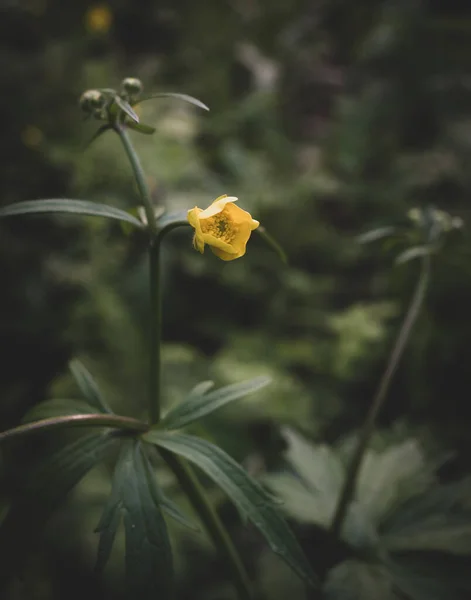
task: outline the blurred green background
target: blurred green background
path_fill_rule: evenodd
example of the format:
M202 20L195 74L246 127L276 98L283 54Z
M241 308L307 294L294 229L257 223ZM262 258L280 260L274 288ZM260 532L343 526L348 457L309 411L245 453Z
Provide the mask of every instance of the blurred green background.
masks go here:
M81 115L77 98L88 87L117 87L125 76L141 77L147 92L170 91L192 94L210 106L209 114L170 98L141 105L141 118L158 129L153 137L132 134L147 173L155 202L171 211L207 205L220 194L235 195L281 244L289 257L288 267L254 234L244 259L229 263L193 251L190 231L175 232L167 239L164 257L164 371L166 404L177 402L196 382L211 378L221 385L264 373L272 376L275 384L205 421L198 431L219 443L258 477L285 469L289 436L318 443L331 444L344 453L370 402L418 274L416 261L394 267L394 259L403 246L378 242L362 247L355 236L377 226L403 224L410 207L434 205L464 219L464 230L450 235L433 262L432 278L426 304L389 395L375 443L379 453L391 443L401 450L397 478L411 455L429 456L449 450L454 454L439 471L438 485L450 486L470 472L471 437L469 433L471 254L467 225L471 187L471 17L468 2L348 0L140 0L96 4L82 0L4 0L0 5L1 140L0 203L55 197L92 199L129 209L136 205L137 193L120 141L109 132L87 149L86 145L98 126ZM145 248L140 236L125 236L117 223L65 217L16 218L0 222L1 313L0 421L3 430L16 424L32 406L47 398L79 396L66 367L71 357L79 357L96 376L112 406L123 414L145 416L147 290ZM122 575L119 546L103 584L92 575L97 536L93 532L109 488L109 464L85 478L25 562L20 577L9 587L6 598L120 598ZM255 532L244 527L235 511L214 491L214 497L254 579L260 598L304 598L301 585L274 559ZM177 530L173 533L177 553L179 598L233 598L228 578L205 538ZM353 597L333 584L325 592L327 598L471 598L469 580L453 595L439 596L438 585L393 596L375 585ZM302 508L287 513L316 569L324 552L316 518L302 518ZM7 448L1 494L6 507L26 448ZM471 527L469 518L457 528L466 535L466 552L451 551L464 571L470 567ZM346 549L336 550L329 566L345 564ZM431 557L449 571L439 547ZM173 482L164 470L160 475L172 491ZM471 509L469 484L462 500Z

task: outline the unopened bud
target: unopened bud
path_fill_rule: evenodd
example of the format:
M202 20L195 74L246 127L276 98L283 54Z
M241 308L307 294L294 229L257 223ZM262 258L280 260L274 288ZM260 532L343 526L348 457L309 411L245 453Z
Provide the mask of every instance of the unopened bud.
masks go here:
M96 90L86 90L82 95L79 101L79 103L83 111L89 113L103 108L105 103L105 99L103 95L100 91Z
M129 77L124 79L121 84L121 88L122 92L130 96L135 96L141 93L143 89L143 85L140 79L136 78Z

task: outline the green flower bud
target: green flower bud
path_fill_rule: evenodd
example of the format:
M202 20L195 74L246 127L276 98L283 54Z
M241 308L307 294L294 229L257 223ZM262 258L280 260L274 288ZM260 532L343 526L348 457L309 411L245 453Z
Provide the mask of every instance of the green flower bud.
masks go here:
M121 84L121 89L122 93L131 96L136 96L140 94L143 89L143 85L140 79L129 77L123 80Z

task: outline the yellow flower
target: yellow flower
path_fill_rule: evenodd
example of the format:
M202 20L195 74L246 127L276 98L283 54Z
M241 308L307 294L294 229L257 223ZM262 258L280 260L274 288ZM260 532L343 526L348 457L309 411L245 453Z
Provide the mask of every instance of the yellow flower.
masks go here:
M246 251L246 246L252 231L259 226L259 222L253 219L250 214L234 204L238 198L223 195L218 198L205 210L195 207L188 211L188 221L195 230L193 245L200 253L204 252L205 243L209 245L214 254L223 260L228 261L238 258L244 255Z
M98 4L90 6L85 15L85 25L88 31L99 34L106 34L110 29L113 19L113 15L109 7L105 4Z

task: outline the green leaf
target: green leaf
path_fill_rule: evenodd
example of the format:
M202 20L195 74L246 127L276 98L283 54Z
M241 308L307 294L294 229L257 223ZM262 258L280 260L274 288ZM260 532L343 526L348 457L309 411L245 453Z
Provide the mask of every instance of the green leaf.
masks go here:
M29 550L33 548L35 539L46 524L51 515L65 499L67 495L91 468L102 461L106 453L116 442L116 437L110 433L94 432L76 440L43 459L30 475L23 474L21 487L13 499L10 509L0 526L0 551L2 558L0 562L0 590L26 559Z
M185 94L175 93L155 93L155 94L144 96L139 99L133 103L134 107L144 101L147 101L153 99L169 97L170 98L175 98L187 102L204 110L209 111L209 107L199 100L191 96Z
M168 214L164 214L156 219L156 223L159 229L162 230L175 225L177 226L183 222L189 225L188 218L187 220L188 210L182 210L172 213Z
M141 122L137 123L133 121L126 121L125 125L126 125L127 128L131 129L143 134L147 135L151 135L156 132L156 128L146 124L142 123Z
M23 423L29 423L46 419L63 416L68 416L80 414L85 414L90 412L90 405L84 400L62 399L51 399L39 403L32 407L26 414L23 419Z
M358 236L355 240L360 244L364 244L368 243L390 236L396 232L396 228L392 226L386 226L384 227L376 228Z
M406 250L400 254L395 261L396 264L403 264L417 258L423 257L432 253L431 247L427 245L421 246L415 246Z
M268 377L261 376L245 382L229 385L204 395L200 395L190 394L190 396L168 412L157 427L167 429L179 429L203 417L233 401L243 397L264 387L270 383L271 379Z
M93 143L95 141L103 134L108 130L112 130L112 126L108 124L104 124L96 131L86 145L85 149L88 149Z
M144 435L143 439L155 444L180 455L197 465L225 491L241 513L255 525L265 537L273 551L281 556L301 578L313 586L315 577L307 560L290 529L274 505L271 498L259 484L249 476L241 466L217 446L196 437L180 434L172 434L154 430Z
M172 518L182 525L191 530L197 532L201 529L187 517L180 509L178 505L165 495L162 489L158 484L157 479L149 459L143 450L143 458L149 489L156 504Z
M123 508L125 535L125 558L127 589L129 598L152 599L159 598L163 600L171 597L173 589L173 562L166 524L149 488L145 465L140 444L134 441L128 443L120 462L117 476L120 482L119 493Z
M139 228L144 227L140 221L124 211L108 205L87 201L71 199L45 199L43 200L37 200L20 202L0 208L0 218L19 215L32 214L57 213L65 213L86 216L98 216L127 222Z
M139 123L139 116L135 112L129 103L117 95L114 97L114 101L119 108L135 123Z
M90 373L82 363L78 359L74 359L69 362L69 368L77 384L83 395L90 405L96 409L99 413L113 414L103 397L96 382Z

